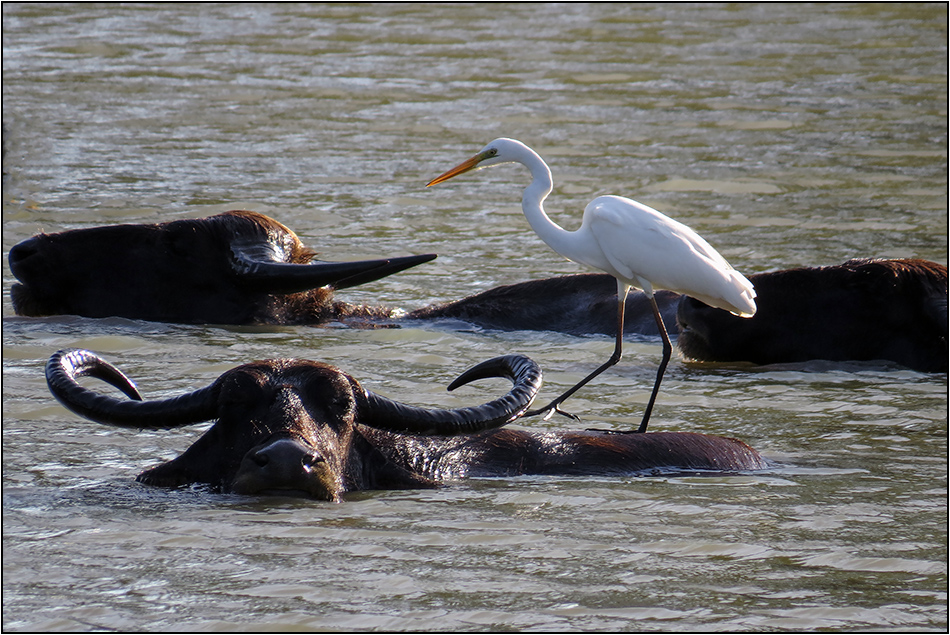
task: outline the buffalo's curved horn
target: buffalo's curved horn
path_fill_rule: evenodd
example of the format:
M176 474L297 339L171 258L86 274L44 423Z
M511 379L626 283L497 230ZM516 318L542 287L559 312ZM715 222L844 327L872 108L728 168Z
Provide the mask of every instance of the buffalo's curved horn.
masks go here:
M449 391L474 380L491 377L505 377L512 380L514 386L505 396L479 406L448 410L432 409L406 405L364 390L358 397L358 422L381 429L425 435L454 435L474 433L501 426L514 420L527 410L541 387L542 379L541 368L532 360L522 355L508 355L494 358L481 363L465 372L449 385Z
M174 398L150 401L143 401L134 383L113 365L90 351L74 349L59 351L53 354L47 363L45 373L50 391L62 405L76 414L95 421L122 427L155 429L178 427L209 420L215 418L216 412L218 387L217 383L202 389ZM76 379L83 376L96 377L123 391L131 400L125 401L98 393L79 384Z
M314 261L309 264L295 264L275 260L273 254L262 254L260 245L243 245L234 242L231 247L232 265L245 284L269 293L295 293L329 285L337 289L352 287L370 282L435 259L437 254L418 255L384 259L343 262Z

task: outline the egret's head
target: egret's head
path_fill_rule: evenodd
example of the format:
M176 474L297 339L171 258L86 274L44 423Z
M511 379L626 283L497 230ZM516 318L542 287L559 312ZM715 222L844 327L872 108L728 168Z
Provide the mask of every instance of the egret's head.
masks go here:
M509 162L518 162L521 155L524 151L533 152L517 139L499 138L489 143L476 155L437 177L428 183L427 187L437 184L469 171Z

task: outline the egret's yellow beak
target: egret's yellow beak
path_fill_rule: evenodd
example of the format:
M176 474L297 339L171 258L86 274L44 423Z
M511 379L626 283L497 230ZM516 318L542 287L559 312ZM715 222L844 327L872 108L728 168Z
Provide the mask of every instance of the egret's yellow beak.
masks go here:
M486 153L480 153L467 160L430 181L426 186L427 187L440 183L459 175L477 168L480 162L487 158Z

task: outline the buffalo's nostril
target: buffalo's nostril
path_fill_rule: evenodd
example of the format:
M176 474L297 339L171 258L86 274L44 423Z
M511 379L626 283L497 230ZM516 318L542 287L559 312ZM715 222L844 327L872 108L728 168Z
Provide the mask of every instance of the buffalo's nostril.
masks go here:
M265 467L269 463L270 459L266 452L255 452L250 457L253 462L259 467Z
M304 470L309 472L315 468L317 464L325 462L325 458L315 455L311 454L303 458L301 462Z
M296 441L289 439L281 439L248 453L247 459L256 469L273 474L308 472L312 471L318 464L325 462L324 458L310 448Z

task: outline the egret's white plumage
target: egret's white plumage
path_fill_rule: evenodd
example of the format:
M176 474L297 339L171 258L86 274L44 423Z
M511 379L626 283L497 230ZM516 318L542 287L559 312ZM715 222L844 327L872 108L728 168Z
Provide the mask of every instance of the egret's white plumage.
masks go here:
M543 202L554 188L550 169L538 154L517 140L502 138L493 141L475 156L432 180L430 186L471 170L506 163L519 163L531 170L532 182L523 192L522 209L531 227L548 246L568 259L609 273L618 280L618 328L615 351L610 360L546 407L531 413L561 411L557 406L578 389L620 359L622 346L624 300L630 287L642 289L651 300L664 343L664 358L657 375L653 393L639 430L644 432L672 347L653 297L654 289L666 289L691 296L711 306L724 309L744 317L751 317L756 311L753 285L738 272L712 247L690 228L637 201L617 196L600 196L586 206L580 228L575 231L565 230L550 219L543 208Z

